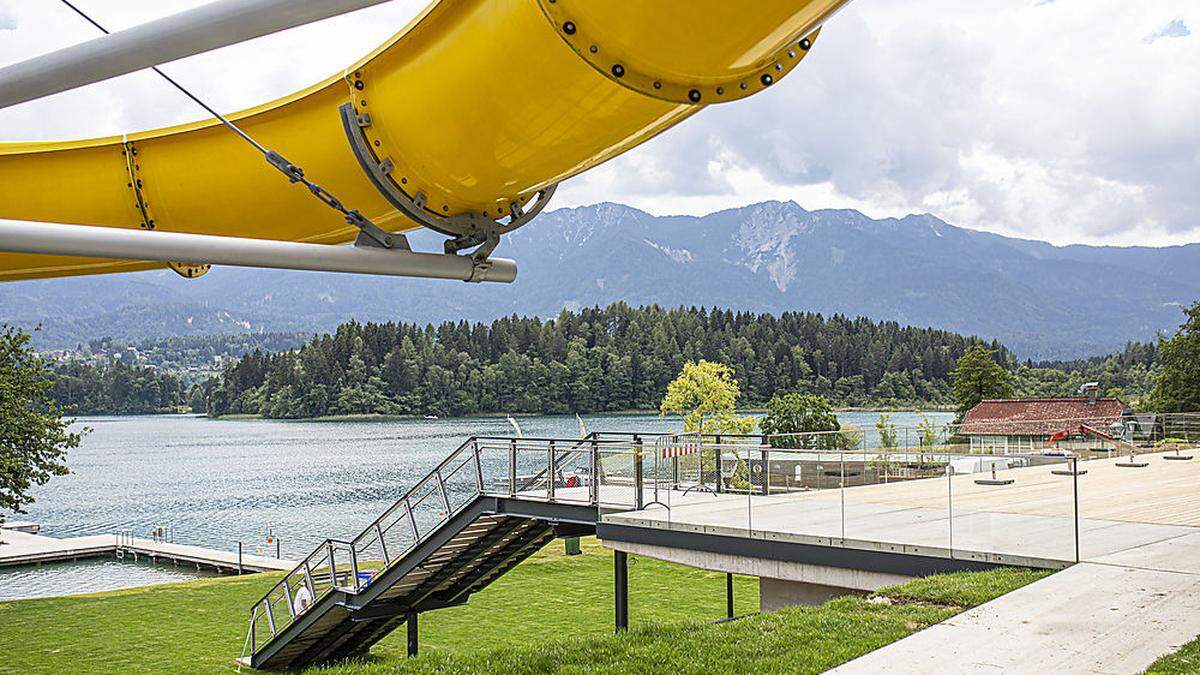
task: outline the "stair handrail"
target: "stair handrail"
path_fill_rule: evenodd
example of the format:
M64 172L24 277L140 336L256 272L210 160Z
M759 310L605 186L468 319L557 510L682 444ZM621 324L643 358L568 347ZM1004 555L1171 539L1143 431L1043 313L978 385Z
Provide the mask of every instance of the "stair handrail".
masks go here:
M439 479L441 471L452 464L464 452L471 450L479 478L476 494L488 494L482 482L482 469L479 446L480 442L492 441L546 443L572 441L573 445L561 451L565 454L584 452L594 452L600 443L617 443L600 439L599 432L591 432L583 438L573 439L542 437L483 436L477 435L471 436L450 453L433 469L406 491L350 541L325 539L307 556L259 599L251 605L251 632L259 606L269 606L271 597L282 589L289 588L289 581L298 575L303 574L313 596L310 603L315 604L334 590L356 594L361 588L358 576L357 554L360 542L378 536L379 526L403 505L412 514L411 498L432 480ZM313 561L332 551L337 544L347 548L351 555L353 582L351 586L338 586L336 568L330 578L330 584L317 594L311 587L311 568ZM411 547L384 562L389 568L392 560L398 560L421 539L420 532L414 532L414 541ZM433 529L450 520L454 513L447 512L442 520ZM530 480L534 483L546 474L547 468ZM294 609L289 606L290 625L297 617L291 615ZM258 651L257 645L251 642L252 654ZM284 598L290 600L290 592L284 591Z

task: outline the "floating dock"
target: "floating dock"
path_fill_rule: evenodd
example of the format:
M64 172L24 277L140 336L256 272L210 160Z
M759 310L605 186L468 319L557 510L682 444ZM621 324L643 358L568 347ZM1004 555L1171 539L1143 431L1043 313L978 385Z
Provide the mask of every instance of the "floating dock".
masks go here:
M290 570L297 565L294 561L202 547L137 538L124 535L104 535L63 538L48 537L17 530L3 529L0 533L0 567L74 561L78 560L110 557L138 559L147 558L154 562L167 562L177 565L193 565L199 570L207 569L223 573L253 573L278 570Z

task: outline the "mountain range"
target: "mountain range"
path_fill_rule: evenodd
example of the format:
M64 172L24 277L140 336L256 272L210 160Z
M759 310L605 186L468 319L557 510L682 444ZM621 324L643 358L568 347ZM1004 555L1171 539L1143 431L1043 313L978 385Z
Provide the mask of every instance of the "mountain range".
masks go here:
M1073 358L1117 351L1128 340L1148 340L1182 322L1181 306L1200 300L1200 244L1161 248L1139 247L1056 246L956 227L928 214L876 220L854 210L806 210L792 202L767 202L705 215L657 217L627 206L610 203L553 211L508 236L496 254L517 259L521 269L516 284L498 285L219 267L200 279L186 280L166 271L0 284L0 322L39 328L34 341L43 348L70 347L98 336L135 340L165 336L277 331L324 332L347 320L438 322L445 320L483 321L511 313L552 317L562 309L612 303L706 306L763 312L808 311L857 315L996 338L1025 359ZM416 250L440 250L439 240L428 232L410 236Z

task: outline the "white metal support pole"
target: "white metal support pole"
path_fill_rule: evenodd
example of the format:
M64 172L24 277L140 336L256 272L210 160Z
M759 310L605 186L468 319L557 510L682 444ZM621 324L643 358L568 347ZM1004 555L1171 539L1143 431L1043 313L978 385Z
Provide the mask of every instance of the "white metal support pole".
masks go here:
M173 262L352 273L506 283L516 280L517 268L515 261L502 258L490 258L479 266L470 256L427 253L359 246L344 246L120 228L0 220L0 251L141 261Z
M165 63L380 4L388 0L217 0L199 7L155 20L5 67L0 70L0 109Z

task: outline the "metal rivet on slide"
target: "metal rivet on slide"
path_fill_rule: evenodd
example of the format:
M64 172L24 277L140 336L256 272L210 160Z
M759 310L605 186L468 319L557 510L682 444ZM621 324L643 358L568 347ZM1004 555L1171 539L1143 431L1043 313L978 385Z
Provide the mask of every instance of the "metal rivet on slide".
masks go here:
M566 34L570 35L574 35L576 32L576 26L573 22L568 21L563 24L563 30Z
M804 38L798 43L801 49L806 51L811 48L811 42L808 38Z
M662 87L662 83L658 81L656 81L652 84L655 89L661 89Z
M612 66L611 71L613 75L619 78L624 76L625 72L624 67L620 64L616 64Z
M760 79L764 87L765 86L769 86L774 82L773 77L769 74L763 74Z
M701 100L701 93L698 89L693 89L688 92L688 97L691 102L696 103Z
M723 95L724 93L724 88L722 87L717 87L716 90L717 95Z
M591 45L589 48L589 52L595 55L598 51L598 46L596 45Z

